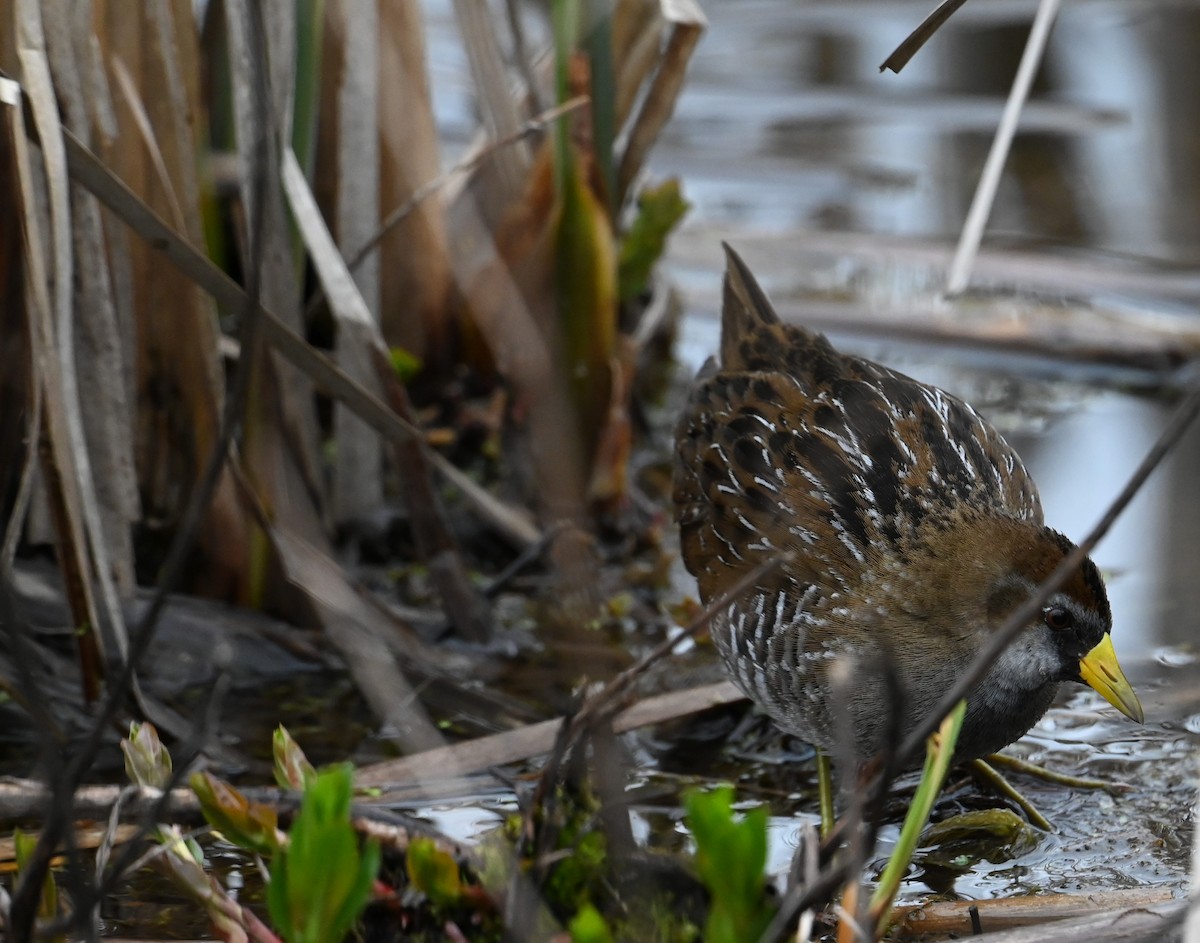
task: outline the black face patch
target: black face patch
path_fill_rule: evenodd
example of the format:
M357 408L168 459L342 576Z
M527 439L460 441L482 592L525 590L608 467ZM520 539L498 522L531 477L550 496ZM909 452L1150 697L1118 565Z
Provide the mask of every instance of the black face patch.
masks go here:
M1106 632L1107 623L1101 624L1096 613L1088 611L1075 605L1069 605L1073 615L1068 626L1058 629L1048 626L1056 648L1062 653L1066 678L1075 679L1078 673L1080 660L1100 643ZM1043 615L1043 625L1046 623Z
M1085 558L1077 574L1063 587L1064 591L1077 598L1086 607L1094 611L1104 631L1111 629L1112 621L1111 609L1104 583L1098 568L1089 556ZM1064 558L1076 549L1076 545L1064 535L1047 527L1045 533L1055 544Z

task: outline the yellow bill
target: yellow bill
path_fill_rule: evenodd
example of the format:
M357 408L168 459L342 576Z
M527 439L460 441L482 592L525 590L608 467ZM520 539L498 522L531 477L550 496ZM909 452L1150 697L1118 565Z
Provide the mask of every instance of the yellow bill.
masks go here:
M1118 663L1110 633L1105 633L1099 643L1081 659L1079 673L1082 680L1096 691L1123 714L1139 723L1144 723L1144 711L1137 696Z

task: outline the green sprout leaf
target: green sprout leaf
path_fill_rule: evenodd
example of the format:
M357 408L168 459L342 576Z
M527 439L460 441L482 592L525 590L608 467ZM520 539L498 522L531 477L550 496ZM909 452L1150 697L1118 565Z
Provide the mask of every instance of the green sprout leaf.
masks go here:
M568 929L572 943L612 943L613 938L612 934L603 918L593 905L587 903L569 923Z
M704 937L706 943L738 943L759 938L774 914L765 897L765 869L767 858L767 811L761 806L736 818L732 808L733 790L726 785L711 792L693 792L685 796L687 822L697 846L696 863L700 878L710 892L711 902Z
M668 236L688 212L692 204L683 198L679 182L676 178L671 178L656 186L642 190L638 198L638 213L621 243L618 270L619 298L622 303L630 302L645 291L654 267L664 252Z
M412 885L427 896L435 906L447 906L455 904L461 899L463 891L458 865L453 856L428 837L414 837L410 843L407 853L407 872Z
M57 890L52 870L47 868L40 894L37 914L40 920L50 920L58 915L58 905ZM22 875L26 872L38 842L37 836L16 829L13 836L14 848L18 875ZM66 938L58 935L54 940L61 940Z
M392 369L401 381L407 382L415 378L422 371L423 363L421 359L403 347L391 347L389 351Z
M193 839L186 838L177 825L163 825L158 828L158 839L166 849L160 860L177 885L204 908L218 939L229 941L245 941L249 939L270 939L270 936L248 934L247 929L258 924L257 918L237 904L228 894L217 879L206 870L203 852Z
M303 791L316 777L316 771L306 757L303 751L284 726L280 725L274 732L272 741L274 764L274 773L277 784L282 788Z
M193 775L188 781L199 800L205 819L229 841L259 854L269 855L275 852L284 839L277 826L277 815L275 809L262 803L251 802L238 790L204 770Z
M897 841L872 897L871 906L871 917L876 926L883 926L887 921L893 901L917 847L920 835L928 819L946 776L966 711L966 701L962 700L946 717L938 730L928 740L925 766L916 792L908 810Z
M325 943L342 939L370 899L381 856L378 844L372 840L362 845L350 822L352 772L348 763L321 771L305 790L300 810L291 829L287 846L277 849L271 864L271 883L268 890L268 908L274 924L288 943Z
M131 782L143 788L164 789L170 781L172 773L172 761L169 753L161 743L154 725L149 723L140 724L135 721L130 724L129 738L121 740L120 744L125 760L126 773Z

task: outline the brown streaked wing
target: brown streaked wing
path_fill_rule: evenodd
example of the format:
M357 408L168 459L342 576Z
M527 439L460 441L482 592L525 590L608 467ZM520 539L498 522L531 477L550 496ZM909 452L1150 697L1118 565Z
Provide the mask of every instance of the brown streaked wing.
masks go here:
M1041 526L1043 514L1036 487L1021 460L1000 433L970 405L940 389L868 361L844 355L846 378L819 396L830 405L839 404L846 423L859 426L869 455L879 449L886 458L895 459L887 440L903 453L894 475L900 495L894 503L889 496L876 495L876 503L886 513L893 508L912 526L924 515L960 505L993 509L1013 518ZM887 469L876 459L871 473L864 473L869 485L886 489Z
M1041 524L1042 516L1036 490L1018 457L997 432L968 405L938 389L866 361L836 353L822 337L793 326L768 325L741 338L739 361L759 368L753 372L722 370L705 377L694 391L679 427L676 496L685 560L699 579L706 598L740 572L785 549L801 558L787 571L790 579L834 589L850 587L868 556L897 544L929 516L948 512L963 502ZM815 355L806 371L793 358L805 352Z
M788 583L849 584L856 571L855 553L862 550L828 537L835 515L829 501L830 491L807 469L811 458L799 452L808 438L804 413L807 401L794 380L780 373L734 373L721 371L698 384L682 417L677 436L675 501L685 562L697 577L704 599L710 599L742 573L786 550L797 550L797 559L759 584L764 588ZM821 457L836 462L836 453L826 448Z

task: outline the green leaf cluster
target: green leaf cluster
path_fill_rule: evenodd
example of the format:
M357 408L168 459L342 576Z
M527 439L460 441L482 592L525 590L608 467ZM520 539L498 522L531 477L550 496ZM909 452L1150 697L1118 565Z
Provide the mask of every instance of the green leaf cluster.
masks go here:
M773 917L774 907L766 900L767 810L762 806L738 816L733 812L733 787L724 786L710 792L691 792L685 798L688 825L697 846L695 862L700 877L712 898L704 935L705 943L742 943L759 938Z
M581 908L591 901L594 895L603 884L608 866L608 844L605 835L596 829L565 837L559 847L570 848L572 853L556 865L550 875L546 885L549 899L568 909Z
M228 841L261 855L272 855L286 841L277 827L277 814L274 808L265 804L251 801L237 789L205 770L192 775L188 781L199 801L206 820Z
M281 788L302 791L316 779L317 773L299 745L281 723L273 734L272 745L274 774L276 782Z
M289 832L289 842L275 853L270 867L271 881L268 891L268 907L274 925L288 943L326 943L343 939L370 898L382 855L376 842L361 843L351 824L352 770L348 763L322 770L305 789L300 810Z
M172 761L169 753L162 744L153 724L133 721L130 725L129 737L119 743L124 756L126 773L130 781L143 788L164 789L170 781L172 773Z
M646 288L653 270L665 250L667 238L692 206L683 196L678 178L669 178L657 186L644 188L638 195L638 212L621 242L618 267L619 298L622 303L627 303L637 298Z

